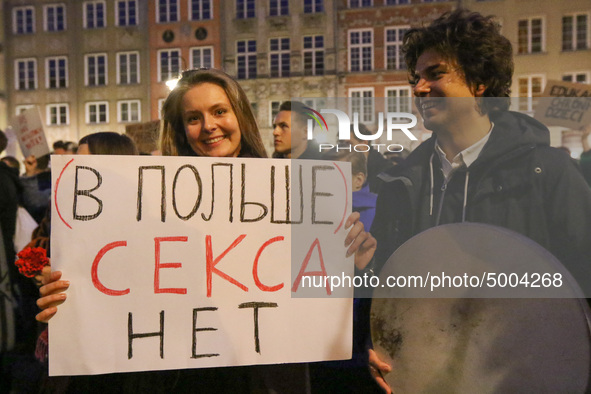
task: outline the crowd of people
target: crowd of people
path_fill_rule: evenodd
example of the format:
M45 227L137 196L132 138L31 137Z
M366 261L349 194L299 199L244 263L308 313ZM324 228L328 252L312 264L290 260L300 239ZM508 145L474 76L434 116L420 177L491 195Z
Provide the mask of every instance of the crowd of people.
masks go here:
M403 50L419 113L433 136L407 156L406 152L390 159L375 151L321 154L315 141L306 139L308 112L303 104L292 100L282 103L273 123L274 158L351 161L353 188L353 214L349 217L348 252L354 253L356 274L377 274L388 258L402 243L424 230L447 223L476 222L497 225L525 235L549 250L578 278L589 277L591 254L591 190L588 185L591 150L587 140L591 130L583 130L583 152L579 167L563 152L549 146L549 129L532 118L508 110L513 67L511 45L492 18L460 9L442 16L426 27L410 29L403 39ZM188 392L365 393L391 391L383 376L392 369L372 351L369 330L369 301L355 300L353 359L341 362L222 368L53 378L46 377L46 363L34 358L39 335L67 297L67 272L52 272L49 266L34 281L20 276L12 263L15 259L14 237L19 206L25 209L42 230L33 235L49 238L49 204L51 185L49 156L25 158L23 175L18 160L5 156L0 163L0 226L4 248L0 279L8 272L17 306L13 324L16 328L15 344L1 343L0 381L0 392L8 392ZM268 158L247 96L236 81L220 70L186 70L162 107L161 153L168 156L186 156ZM137 147L129 137L108 131L86 136L77 143L59 142L53 145L54 154L138 155ZM0 154L6 146L6 137L0 132ZM367 127L359 125L360 134L371 134ZM363 142L352 139L350 145Z

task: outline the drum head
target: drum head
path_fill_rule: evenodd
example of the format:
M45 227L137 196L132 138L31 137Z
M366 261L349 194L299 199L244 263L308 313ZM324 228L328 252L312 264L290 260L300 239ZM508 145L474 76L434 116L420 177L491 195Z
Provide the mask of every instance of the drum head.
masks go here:
M380 358L392 365L392 371L384 377L395 393L511 393L530 392L553 393L557 392L584 393L588 391L591 362L591 347L589 323L589 308L585 299L575 298L582 294L574 282L566 280L573 298L466 298L470 293L463 294L458 298L390 298L394 292L387 288L376 288L371 311L371 328L374 347ZM476 224L455 224L432 228L408 241L391 256L380 274L380 283L385 283L386 277L400 273L397 267L427 264L432 269L432 262L425 262L423 253L412 253L413 250L436 250L438 263L444 265L446 261L478 259L478 264L490 264L491 272L496 264L493 250L499 250L505 260L507 256L507 241L514 247L515 233L492 226ZM556 268L556 272L568 272L546 251L540 256L549 256L549 261L543 262L544 269ZM465 245L465 234L470 237L469 248L448 248L451 239L457 238L455 245ZM473 251L486 248L486 257L480 256ZM491 238L499 242L498 248L491 247ZM524 243L524 248L532 248L532 241ZM477 245L480 239L487 245Z

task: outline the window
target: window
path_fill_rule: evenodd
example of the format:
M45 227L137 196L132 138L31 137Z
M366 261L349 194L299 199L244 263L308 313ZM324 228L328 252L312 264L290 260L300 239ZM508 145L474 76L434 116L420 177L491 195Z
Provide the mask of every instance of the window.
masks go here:
M86 124L102 124L107 123L108 117L108 102L90 102L86 104Z
M213 55L213 47L196 47L191 49L191 68L212 68L214 64Z
M172 49L170 50L162 50L158 52L159 62L158 64L159 68L158 72L159 78L159 82L165 82L171 79L177 78L180 73L181 67L180 60L181 62L180 49Z
M212 4L211 0L189 0L191 20L203 20L212 19Z
M544 51L544 24L542 18L531 18L527 19L518 20L518 54L535 53L540 53Z
M404 35L410 27L406 26L404 27L394 27L385 29L386 55L385 68L389 70L403 70L407 68L401 51L402 41Z
M562 50L564 51L585 49L589 48L589 14L581 13L582 14L567 15L562 18Z
M137 0L118 0L116 4L116 20L117 26L136 26L138 23L138 17Z
M46 88L51 89L66 88L68 85L68 64L67 59L64 55L60 57L50 57L46 59L46 63L45 67L46 71Z
M410 0L386 0L386 5L396 5L409 4L410 2Z
M422 0L423 3L428 3L439 2L450 1L448 0Z
M373 5L373 0L349 0L349 8L353 8L370 7Z
M566 82L583 83L591 83L591 81L590 76L591 72L571 72L573 73L569 73L563 74L562 80Z
M30 59L19 59L15 61L15 86L17 90L32 90L37 89L37 68L36 59L28 58Z
M323 0L304 0L304 13L319 13L324 12Z
M316 36L304 36L303 41L303 49L304 75L324 75L324 38L321 34Z
M88 1L84 3L84 27L88 29L103 28L105 27L105 11L106 7L104 1Z
M257 74L256 55L256 40L243 40L241 41L237 41L237 78L242 79L251 79L256 78Z
M51 5L44 6L44 27L45 31L52 32L64 31L66 27L65 8L64 4L55 4Z
M35 105L17 105L15 108L15 113L16 115L20 115L25 111L35 107Z
M121 52L117 54L117 84L127 85L128 84L136 84L140 82L139 57L139 52Z
M97 54L93 55L85 55L85 82L86 86L103 86L107 84L107 59L106 54Z
M545 77L542 75L531 75L518 78L519 111L528 112L532 112L537 102L536 98L542 95L545 82Z
M25 7L15 7L13 10L13 32L16 34L27 34L35 32L35 27L34 6L27 6Z
M54 126L69 125L69 104L51 104L46 106L46 114L47 124L50 126Z
M236 9L237 19L255 18L255 0L236 0Z
M269 0L269 15L272 16L277 16L288 15L289 13L289 7L288 0Z
M358 89L349 89L351 99L350 103L351 109L351 119L354 119L353 114L358 112L359 116L359 121L363 123L374 123L374 93L373 88L360 88Z
M269 113L270 117L269 120L269 124L272 126L274 122L275 118L279 112L280 104L281 106L281 101L272 101L270 102Z
M179 7L178 0L155 0L157 3L157 23L162 23L179 22Z
M118 122L140 122L141 118L140 111L140 100L128 100L124 101L118 101Z
M372 53L373 49L373 29L364 29L362 30L353 30L349 31L349 70L353 72L358 71L369 71L373 69L373 57Z
M412 113L412 107L411 88L408 86L401 87L394 87L386 88L386 112L391 112Z
M270 40L270 53L269 57L270 61L270 77L288 77L290 73L290 38L274 38Z

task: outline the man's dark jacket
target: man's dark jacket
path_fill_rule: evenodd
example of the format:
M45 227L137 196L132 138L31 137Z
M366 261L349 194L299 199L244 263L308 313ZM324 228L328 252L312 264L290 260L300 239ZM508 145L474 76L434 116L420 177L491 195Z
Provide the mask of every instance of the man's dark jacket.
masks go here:
M529 116L507 111L490 114L494 125L490 137L479 156L468 169L462 168L455 172L442 193L443 179L439 158L434 150L435 136L424 142L401 164L381 176L385 182L378 197L376 216L371 232L377 238L376 267L378 271L388 258L400 245L413 236L435 225L465 221L491 224L507 228L527 236L549 250L578 278L591 283L591 191L569 157L562 152L549 146L549 132L546 127Z

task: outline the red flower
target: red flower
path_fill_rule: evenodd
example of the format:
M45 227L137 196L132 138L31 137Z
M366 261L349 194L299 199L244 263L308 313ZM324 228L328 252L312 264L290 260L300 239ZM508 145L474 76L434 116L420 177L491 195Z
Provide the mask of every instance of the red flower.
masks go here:
M46 250L40 247L27 247L17 254L18 260L14 263L18 268L20 273L27 277L31 278L40 273L45 266L49 264L49 260L46 254Z

